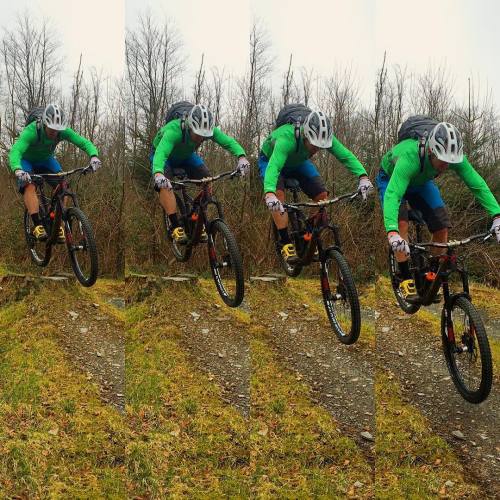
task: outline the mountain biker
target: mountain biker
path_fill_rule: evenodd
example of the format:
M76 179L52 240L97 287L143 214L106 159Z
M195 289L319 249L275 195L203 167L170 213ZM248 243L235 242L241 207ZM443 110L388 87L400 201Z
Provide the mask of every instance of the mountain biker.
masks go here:
M36 108L33 113L40 111L40 116L28 122L13 145L9 153L9 166L16 176L19 191L23 196L25 206L34 224L33 235L37 240L45 240L48 236L39 215L39 200L30 174L55 173L62 172L62 167L54 156L55 150L60 141L65 140L73 144L85 152L90 158L90 168L95 172L101 165L97 149L92 142L78 134L66 125L64 114L57 104L49 104L43 108ZM58 237L59 242L65 242L64 228L60 226ZM57 180L53 179L46 181L53 186L57 184Z
M288 231L288 217L283 206L285 199L285 179L294 178L298 180L301 188L307 196L316 202L327 198L328 192L324 183L317 169L310 159L321 149L325 149L339 160L348 170L359 178L359 187L364 199L373 188L366 171L356 156L343 145L333 134L330 121L322 111L312 111L305 107L309 111L300 128L292 123L286 123L275 128L263 143L258 160L259 171L264 183L265 202L272 215L275 224L278 230L282 251L282 255L287 263L294 263L297 259L296 247L291 241Z
M236 170L243 176L249 172L250 166L242 146L233 138L223 133L219 127L215 127L212 114L205 106L200 104L192 105L188 102L184 102L190 109L186 116L169 120L157 133L153 141L153 147L150 157L154 179L155 188L159 193L159 200L170 221L170 233L177 243L183 243L187 242L187 236L178 219L176 201L170 180L173 174L173 169L182 168L190 179L202 179L211 175L202 158L195 152L205 140L211 139L238 158ZM206 240L207 236L204 228L201 240Z
M463 143L461 135L454 125L446 122L440 122L432 129L425 143L425 155L421 164L419 153L419 140L410 138L401 141L386 153L382 159L380 171L376 179L383 212L384 222L388 240L397 260L401 277L400 290L404 298L409 302L417 300L417 293L409 268L408 259L410 252L408 241L408 202L412 208L421 211L424 219L432 235L432 242L446 243L448 239L448 228L451 227L449 215L438 188L433 179L441 174L449 168L455 172L469 188L479 202L494 220L491 228L500 244L500 206L484 180L471 165L463 153Z

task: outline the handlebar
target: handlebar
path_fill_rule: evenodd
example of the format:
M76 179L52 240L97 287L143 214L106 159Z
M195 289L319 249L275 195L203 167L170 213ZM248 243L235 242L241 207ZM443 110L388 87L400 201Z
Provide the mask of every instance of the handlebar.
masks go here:
M171 181L171 185L183 186L187 184L191 184L198 185L205 184L216 181L222 178L227 177L233 177L240 174L237 170L232 170L234 171L229 171L213 176L200 179L184 179L181 181Z
M284 203L283 206L288 209L292 210L296 210L300 207L323 207L331 205L345 199L351 200L356 198L357 196L361 194L361 190L357 190L357 191L339 196L328 200L322 200L318 202L310 202L288 203Z
M480 239L484 242L491 238L494 234L491 232L486 232L471 236L461 240L454 241L450 241L447 243L425 242L422 243L410 244L410 248L411 247L422 250L426 250L426 247L447 248L454 248L460 246L465 245L469 243Z
M34 174L30 174L31 179L32 178L41 178L39 179L48 178L63 178L74 174L80 172L84 173L90 169L90 165L87 165L89 166L77 168L69 171L67 171L56 173L48 173Z

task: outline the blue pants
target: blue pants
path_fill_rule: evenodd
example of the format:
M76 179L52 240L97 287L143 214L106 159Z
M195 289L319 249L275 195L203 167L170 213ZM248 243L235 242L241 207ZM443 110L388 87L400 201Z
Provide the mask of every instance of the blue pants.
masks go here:
M190 153L192 154L183 160L177 160L174 158L168 158L164 165L165 171L168 167L173 168L180 168L195 169L204 167L205 165L203 158L195 153ZM155 151L156 150L152 149L149 155L149 161L151 164L151 168L153 168L153 159L155 155Z
M291 167L285 165L281 171L278 180L276 188L283 191L285 190L285 178L293 178L298 180L302 190L308 197L314 199L319 193L328 192L316 167L310 160L307 160L297 166ZM269 159L262 153L260 153L258 159L258 166L260 175L263 180L269 161Z
M59 162L52 156L47 159L43 161L37 162L31 162L25 159L21 159L21 164L22 170L31 174L53 173L57 173L62 172L62 168ZM24 192L25 185L18 180L18 188L20 193ZM57 184L57 180L55 179L50 181L48 180L47 182L52 185Z
M430 231L433 233L440 230L451 227L449 216L438 187L432 179L419 186L409 186L402 199L399 211L399 220L408 222L408 202L412 209L420 211ZM390 178L381 168L376 178L376 183L378 188L380 201L383 208L385 194Z

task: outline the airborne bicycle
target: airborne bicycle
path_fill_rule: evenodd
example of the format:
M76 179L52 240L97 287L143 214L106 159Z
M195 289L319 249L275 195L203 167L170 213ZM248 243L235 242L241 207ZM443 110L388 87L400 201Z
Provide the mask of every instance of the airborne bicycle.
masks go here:
M181 262L188 261L195 246L202 242L203 229L206 230L209 263L214 281L218 292L225 304L231 307L236 307L240 305L244 296L244 279L242 258L235 238L225 221L221 204L214 196L210 187L212 183L225 178L233 178L240 174L235 171L229 171L214 176L201 179L187 179L184 169L173 169L173 177L178 179L172 183L181 223L186 233L188 240L183 243L177 242L171 236L171 224L165 211L163 212L164 223L171 242L174 255L177 260ZM199 192L192 197L188 192L189 185L199 188ZM211 209L215 209L215 218L211 214L213 213Z
M425 223L419 211L409 210L409 219L415 226L416 243L410 243L410 270L413 276L418 297L416 301L407 302L398 288L402 278L398 274L398 266L393 252L389 249L389 265L392 287L399 305L404 312L412 315L422 307L440 301L439 290L442 289L443 304L441 316L441 331L442 345L449 372L458 391L464 399L472 403L480 403L488 397L492 385L493 373L491 352L484 324L472 301L464 258L457 256L456 250L473 242L485 242L493 236L491 232L477 234L461 240L444 243L422 242L422 228ZM454 293L450 290L450 277L457 273L461 282L461 290ZM436 256L431 254L430 248L440 248L446 253Z
M39 212L40 218L48 237L44 240L37 240L33 235L34 224L26 208L24 214L24 232L31 259L37 266L44 267L49 264L54 246L58 244L59 227L64 227L66 247L75 276L83 286L89 287L96 283L98 272L98 256L96 244L91 224L84 212L80 209L77 196L70 188L68 178L73 175L78 175L77 184L81 176L89 172L90 166L69 171L56 173L31 174L39 201ZM48 189L45 185L48 180L58 180L49 195Z
M272 223L273 233L276 253L284 270L288 276L295 277L299 275L304 267L316 262L320 263L320 281L323 301L326 312L332 328L340 341L345 344L354 344L359 337L361 326L361 315L358 294L350 268L342 252L339 227L328 220L327 207L344 200L353 200L361 193L358 191L318 202L299 202L298 197L301 190L298 180L289 177L285 182L285 189L292 193L293 202L283 204L289 215L289 226L291 239L295 246L299 261L288 264L282 255L280 239L276 225ZM314 215L308 218L302 208L314 208L318 209Z

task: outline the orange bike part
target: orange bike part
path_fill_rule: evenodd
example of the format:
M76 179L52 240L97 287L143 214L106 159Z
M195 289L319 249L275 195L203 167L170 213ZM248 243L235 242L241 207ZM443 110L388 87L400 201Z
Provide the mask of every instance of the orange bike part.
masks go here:
M199 217L200 216L196 213L192 213L194 214L191 214L191 220L193 221L197 221Z
M304 240L306 241L310 241L312 238L312 233L305 233L303 237Z
M426 280L429 281L434 281L436 278L436 273L432 272L427 272L425 275Z

